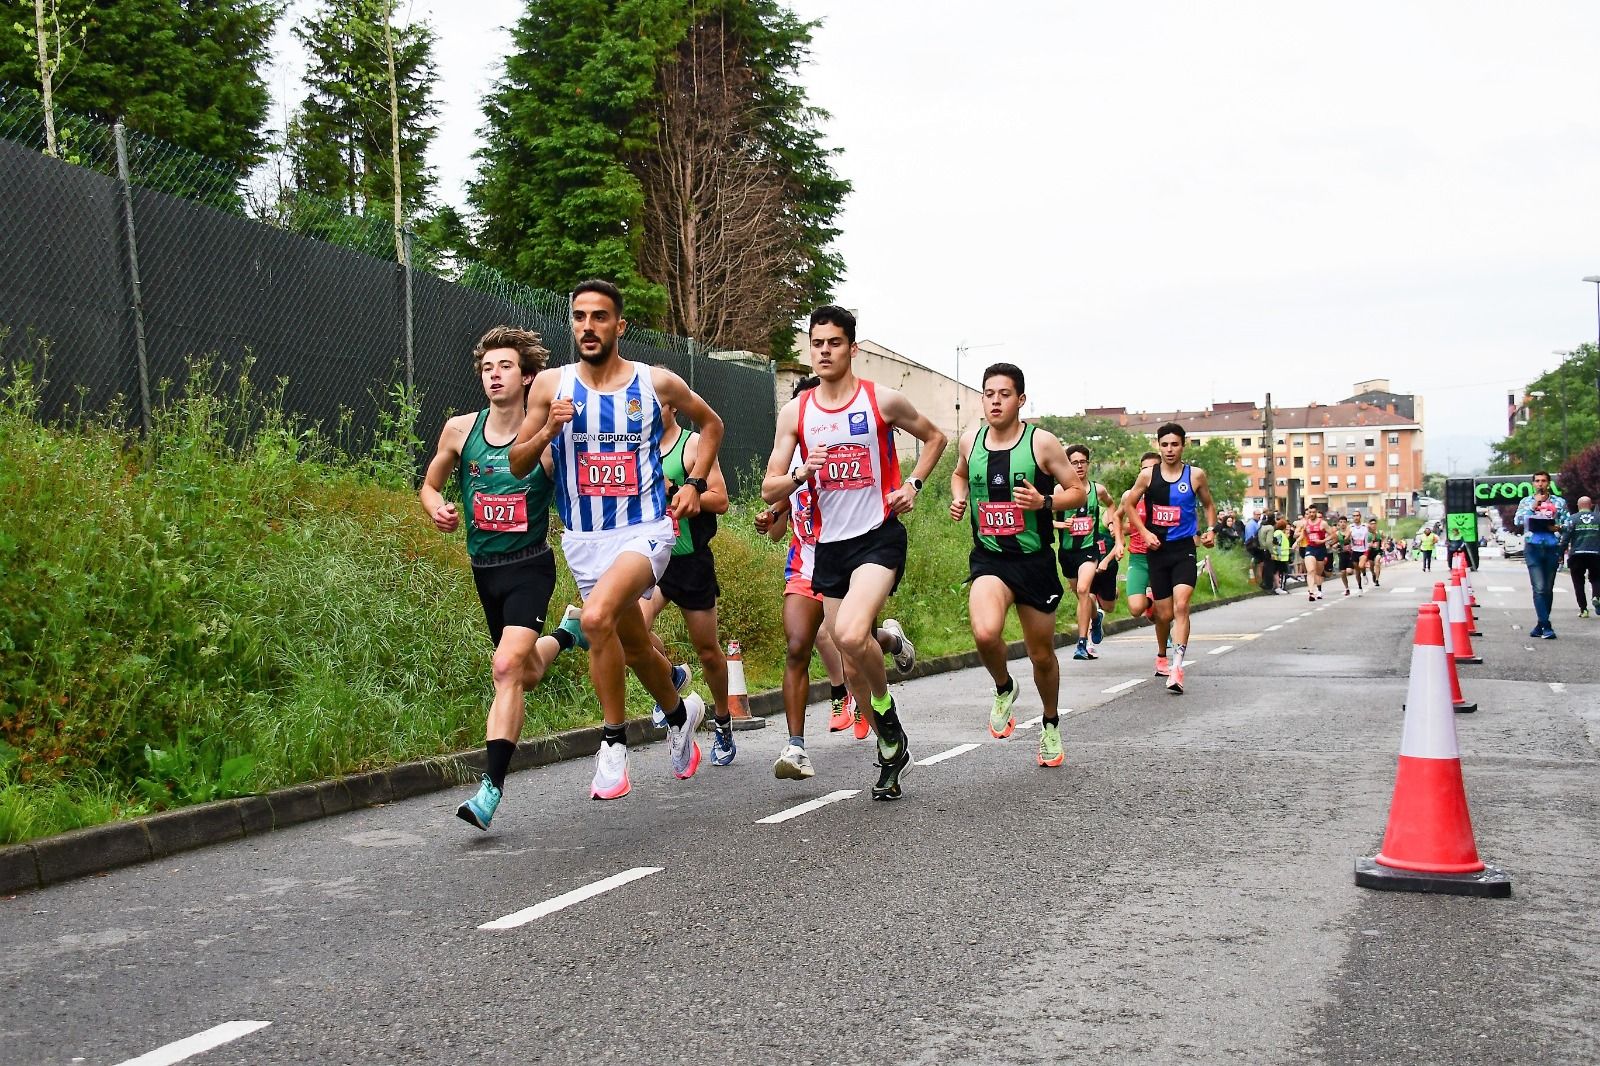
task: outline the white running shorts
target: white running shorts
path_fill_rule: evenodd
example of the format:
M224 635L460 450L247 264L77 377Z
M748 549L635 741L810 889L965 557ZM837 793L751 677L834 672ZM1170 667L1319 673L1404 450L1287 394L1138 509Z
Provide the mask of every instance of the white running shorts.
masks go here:
M655 580L659 580L669 564L675 540L671 520L667 518L656 522L592 532L566 531L562 536L561 544L567 567L574 577L581 598L586 600L597 583L622 553L631 552L644 556L650 562Z

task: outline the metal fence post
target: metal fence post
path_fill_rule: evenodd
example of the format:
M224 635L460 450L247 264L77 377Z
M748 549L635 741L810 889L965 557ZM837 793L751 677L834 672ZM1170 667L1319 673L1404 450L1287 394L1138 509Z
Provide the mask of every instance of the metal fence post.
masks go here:
M404 311L405 375L404 384L408 394L414 389L414 317L412 264L413 260L413 239L410 231L402 231L402 237L404 256Z
M691 391L694 391L696 386L695 365L696 360L695 358L697 345L693 337L688 337L686 341L688 356L688 383Z
M128 248L128 263L132 297L132 310L135 334L135 346L142 432L148 437L151 429L151 404L144 319L129 166L124 126L119 120L113 127L118 176L121 188Z

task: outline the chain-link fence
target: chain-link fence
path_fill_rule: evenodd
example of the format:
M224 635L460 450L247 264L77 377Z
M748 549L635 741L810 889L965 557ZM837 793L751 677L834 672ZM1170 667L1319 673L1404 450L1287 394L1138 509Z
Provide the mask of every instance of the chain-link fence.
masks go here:
M522 285L479 262L460 262L406 233L397 257L392 222L348 213L338 205L299 195L276 203L271 222L247 217L241 179L227 168L152 137L56 110L57 158L45 156L44 112L36 94L0 84L0 313L0 351L44 343L49 351L46 413L104 412L122 407L147 427L152 408L185 382L196 359L212 361L217 385L226 388L246 364L256 381L283 382L282 406L358 450L378 425L381 407L396 386L414 388L421 412L415 431L429 442L449 415L478 408L485 402L469 354L487 327L505 323L539 331L558 366L574 358L565 297ZM769 453L775 420L772 371L718 358L684 338L631 327L620 344L625 357L671 369L685 378L724 418L723 470L736 484Z

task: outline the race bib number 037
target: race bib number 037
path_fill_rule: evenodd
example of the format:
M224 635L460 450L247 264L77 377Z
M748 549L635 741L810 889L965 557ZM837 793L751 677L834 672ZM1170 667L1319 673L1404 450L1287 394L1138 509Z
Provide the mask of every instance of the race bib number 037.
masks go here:
M985 536L1014 536L1022 532L1024 521L1023 510L1016 502L979 502L977 506L978 528L979 534Z
M855 444L841 444L829 447L826 460L820 472L820 487L826 490L857 490L871 488L874 482L870 454L866 446Z
M1155 525L1167 527L1172 527L1177 525L1181 519L1181 509L1175 506L1163 505L1152 505L1151 522Z
M480 531L522 533L528 531L526 494L497 494L478 492L473 494L473 524Z
M578 488L580 496L632 496L638 494L639 489L636 452L604 453L578 452L577 457Z

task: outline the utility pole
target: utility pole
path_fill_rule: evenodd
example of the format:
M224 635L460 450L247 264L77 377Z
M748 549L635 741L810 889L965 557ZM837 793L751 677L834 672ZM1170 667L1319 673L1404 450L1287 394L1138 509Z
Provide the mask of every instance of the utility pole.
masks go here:
M1263 417L1263 426L1267 472L1264 480L1267 491L1268 511L1276 512L1277 508L1275 464L1275 435L1273 427L1271 392L1267 392Z

